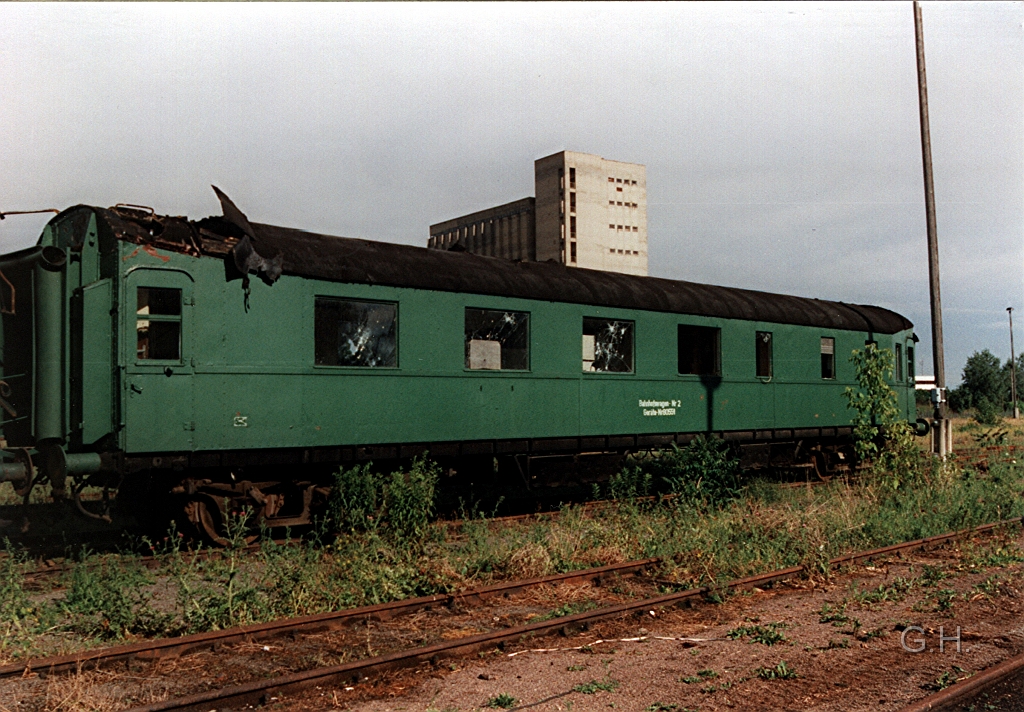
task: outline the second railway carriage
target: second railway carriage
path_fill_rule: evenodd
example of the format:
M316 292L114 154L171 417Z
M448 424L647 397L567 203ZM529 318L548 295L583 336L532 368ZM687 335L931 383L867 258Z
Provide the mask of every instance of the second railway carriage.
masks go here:
M339 464L427 455L436 458L496 458L528 466L534 458L623 452L687 442L701 432L734 442L748 467L812 466L823 473L838 467L850 454L851 416L842 391L855 380L849 354L872 341L896 354L893 384L907 419L914 419L914 337L910 321L887 309L713 286L322 235L252 223L223 195L224 216L192 221L130 206L69 208L49 222L36 247L0 257L2 310L0 391L4 461L0 475L24 492L45 479L60 492L67 477L74 477L73 495L89 484L178 495L192 520L214 530L225 506L254 506L269 526L308 523L311 504Z

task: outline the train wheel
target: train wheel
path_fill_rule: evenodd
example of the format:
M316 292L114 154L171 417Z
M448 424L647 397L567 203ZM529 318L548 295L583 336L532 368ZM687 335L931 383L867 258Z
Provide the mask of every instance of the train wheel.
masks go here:
M200 495L186 503L185 512L188 519L197 529L202 537L215 546L226 547L239 544L250 545L258 538L258 534L251 532L251 522L245 521L242 514L235 514L227 511L228 502L218 500L210 495Z
M828 462L827 453L820 451L815 451L811 453L814 472L821 481L826 482L830 480L831 476L828 469Z

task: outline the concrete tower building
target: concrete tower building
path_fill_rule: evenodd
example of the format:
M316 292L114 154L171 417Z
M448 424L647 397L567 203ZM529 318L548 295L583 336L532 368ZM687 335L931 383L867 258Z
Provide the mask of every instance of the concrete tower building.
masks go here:
M527 198L430 226L429 248L456 249L511 259L561 262L567 266L648 275L646 205L646 174L644 165L608 160L589 154L564 151L534 161L536 198Z

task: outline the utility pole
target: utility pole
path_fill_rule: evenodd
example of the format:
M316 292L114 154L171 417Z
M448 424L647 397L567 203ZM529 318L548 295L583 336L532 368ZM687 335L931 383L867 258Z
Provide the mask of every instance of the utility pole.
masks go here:
M1013 307L1007 307L1009 317L1011 356L1011 396L1013 412L1013 417L1015 420L1020 418L1020 414L1016 392L1016 365L1014 345L1012 317Z
M940 288L940 278L930 137L922 18L920 4L915 0L913 7L914 11L919 94L919 103L926 209L933 359L935 386L932 395L935 437L933 441L933 452L944 460L951 450L952 438L946 413L944 356Z

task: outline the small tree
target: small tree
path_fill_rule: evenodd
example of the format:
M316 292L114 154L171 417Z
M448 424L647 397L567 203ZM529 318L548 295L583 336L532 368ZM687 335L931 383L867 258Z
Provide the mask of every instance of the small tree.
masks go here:
M914 470L917 456L912 428L902 416L895 391L888 385L894 369L894 358L891 350L878 348L876 344L868 344L863 351L853 350L850 360L854 363L859 388L846 387L844 394L848 401L848 407L856 411L854 419L855 448L859 457L865 460L874 460L876 473L883 475L890 486L897 489Z
M968 407L1002 410L1005 403L1008 399L1009 385L1009 370L1004 368L999 358L986 349L980 352L976 352L968 358L962 373L962 384L959 389L964 392L963 402ZM982 401L988 401L989 405L984 405Z

